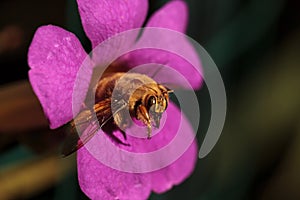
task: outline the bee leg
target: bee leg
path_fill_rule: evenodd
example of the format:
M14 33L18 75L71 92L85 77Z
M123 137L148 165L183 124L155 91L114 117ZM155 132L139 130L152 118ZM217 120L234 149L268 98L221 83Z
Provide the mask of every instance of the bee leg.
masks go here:
M127 137L126 132L122 129L120 129L120 131L122 134L125 140L127 140Z
M147 124L147 139L151 139L151 133L152 131L151 124Z
M130 144L124 142L113 134L107 134L112 140L119 144L126 146L130 146Z
M121 128L118 126L117 126L119 131L120 131L123 137L125 141L124 141L123 141L113 134L109 134L111 137L112 138L116 141L117 141L117 143L127 146L131 146L129 144L125 142L126 140L127 142L127 136L125 130L124 132L125 128L126 127Z
M151 134L152 130L150 117L148 112L145 106L141 105L140 106L139 104L138 109L139 114L136 116L140 116L139 117L138 119L142 121L146 126L147 124L147 138L149 139L151 138Z
M127 140L127 136L125 131L128 126L128 120L125 120L127 119L121 116L123 116L120 112L118 115L117 113L114 117L114 122L122 134L125 140Z

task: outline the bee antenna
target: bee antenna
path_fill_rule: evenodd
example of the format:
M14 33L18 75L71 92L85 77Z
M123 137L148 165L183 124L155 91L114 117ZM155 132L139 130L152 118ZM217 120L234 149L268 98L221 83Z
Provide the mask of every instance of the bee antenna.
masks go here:
M174 93L174 90L167 88L167 92L168 94L173 93Z

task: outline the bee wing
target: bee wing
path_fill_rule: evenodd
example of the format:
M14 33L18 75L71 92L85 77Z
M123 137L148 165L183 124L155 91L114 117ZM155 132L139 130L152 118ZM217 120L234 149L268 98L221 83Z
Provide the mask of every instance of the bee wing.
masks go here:
M94 111L90 110L84 110L77 115L68 125L66 132L67 135L62 149L62 155L67 156L71 154L76 151L87 143L98 131L100 129L120 111L126 108L127 104L124 100L121 100L113 103L111 108L111 99L100 101L100 102L94 105ZM114 113L111 112L113 107Z
M74 128L73 121L66 129L66 136L65 141L62 148L62 152L61 152L64 157L69 155L76 151L80 148L86 143L96 134L99 129L99 125L96 122L96 118L94 121L86 120L87 121L82 121L80 126L82 126L86 127L86 132L87 133L83 134L84 130L82 127L82 131L77 131L80 129L75 127ZM84 134L84 138L83 136Z

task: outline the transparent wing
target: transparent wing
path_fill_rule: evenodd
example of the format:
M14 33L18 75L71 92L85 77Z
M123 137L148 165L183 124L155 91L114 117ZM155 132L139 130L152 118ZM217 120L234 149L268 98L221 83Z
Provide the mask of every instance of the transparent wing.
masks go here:
M83 110L67 125L66 130L66 138L62 150L62 155L67 156L71 154L76 151L87 143L98 131L100 129L119 112L127 107L127 103L123 100L118 101L111 104L111 99L107 99L95 104L92 110ZM111 111L114 110L114 113Z

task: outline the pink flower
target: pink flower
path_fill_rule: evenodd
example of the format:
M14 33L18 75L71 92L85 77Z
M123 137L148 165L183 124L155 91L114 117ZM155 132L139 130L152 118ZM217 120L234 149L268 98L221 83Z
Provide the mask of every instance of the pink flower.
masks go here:
M75 35L57 26L50 25L40 27L36 32L29 49L28 60L30 68L29 77L33 88L40 101L52 129L57 128L70 121L73 117L72 106L72 95L77 73L82 63L88 55L84 50ZM174 185L180 184L192 173L197 159L197 144L194 140L182 155L169 165L161 169L144 173L133 173L121 171L109 167L97 160L84 146L77 151L78 175L80 186L84 193L92 199L146 199L152 191L159 193L167 191ZM92 43L92 47L95 47L108 38L123 31L141 27L147 14L148 4L146 0L77 0L82 23L86 34ZM137 138L128 135L126 141L130 146L115 144L120 151L125 150L131 152L145 153L157 150L169 144L176 135L179 129L184 133L185 137L193 139L194 133L188 121L174 104L170 103L166 112L168 117L161 131L149 140ZM198 71L182 58L169 53L149 50L135 52L121 59L122 64L128 68L145 63L158 63L167 64L181 73L195 89L201 85L201 77ZM184 33L186 28L188 14L186 5L183 1L175 0L170 2L153 14L147 23L145 27L162 27ZM89 143L96 143L100 141L111 141L101 129ZM110 155L101 145L95 154L104 155ZM93 64L96 57L101 59L101 55L94 55L90 58L88 57L87 63ZM154 163L160 162L169 156L163 153L160 158L151 161ZM132 165L135 161L129 160L121 161ZM84 84L82 91L87 91L88 84ZM118 155L112 155L111 159L118 160ZM196 55L192 47L190 54ZM89 77L82 81L89 82ZM78 98L84 100L84 97ZM117 130L114 134L118 134ZM144 163L148 165L152 163Z

